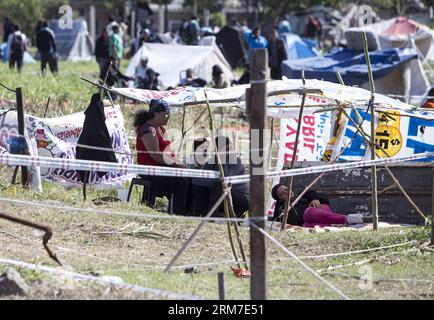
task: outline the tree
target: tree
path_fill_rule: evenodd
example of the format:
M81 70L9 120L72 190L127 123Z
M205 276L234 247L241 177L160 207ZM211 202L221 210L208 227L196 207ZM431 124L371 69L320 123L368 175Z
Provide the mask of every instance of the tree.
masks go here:
M12 22L19 25L24 33L31 35L33 30L33 26L38 22L36 21L43 19L44 15L44 10L42 0L22 0L18 1L14 0L0 0L0 11L5 12Z
M35 26L39 20L50 19L54 19L59 17L58 8L63 5L69 4L69 0L22 0L18 1L14 0L0 0L0 11L6 13L6 16L10 18L12 22L18 24L24 33L31 37L33 36L33 31Z

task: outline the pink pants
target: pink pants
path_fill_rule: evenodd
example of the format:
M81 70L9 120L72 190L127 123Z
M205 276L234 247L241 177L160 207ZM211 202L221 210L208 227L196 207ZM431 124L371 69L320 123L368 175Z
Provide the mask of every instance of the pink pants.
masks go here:
M329 226L333 224L347 224L347 216L345 215L334 213L331 209L327 204L322 204L319 209L312 207L308 207L304 212L303 218L305 222L303 226L306 227L313 227L318 226L322 227Z

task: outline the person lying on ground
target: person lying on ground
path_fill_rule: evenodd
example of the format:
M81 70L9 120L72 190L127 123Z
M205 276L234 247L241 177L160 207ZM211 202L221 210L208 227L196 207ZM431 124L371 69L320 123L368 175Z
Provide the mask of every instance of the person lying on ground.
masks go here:
M287 224L306 227L313 227L318 226L322 227L336 225L358 224L363 223L363 215L359 214L353 214L345 215L336 213L331 210L328 199L324 196L312 190L308 190L293 208L289 211L288 215ZM274 211L273 220L281 220L283 216L285 208L285 202L288 196L288 188L283 184L277 184L272 189L271 195L276 202ZM295 200L294 194L291 191L291 203Z
M170 149L171 142L167 135L165 127L170 117L170 109L168 103L161 99L152 99L149 106L149 111L143 110L136 112L134 120L134 126L136 130L136 139L137 163L142 165L161 166L166 166L178 168L187 168L176 156ZM164 195L169 199L173 196L173 213L182 215L186 215L186 200L190 179L182 177L144 176L141 177L152 182L152 187L157 190L157 195Z
M241 175L245 175L245 167L242 163L241 158L237 155L229 138L222 136L217 136L215 141L222 164L225 177ZM208 191L206 195L194 195L195 201L199 201L199 206L204 207L203 202L208 203L208 210L211 209L223 193L222 187L220 179L211 179L193 178L193 185L196 186L206 187ZM231 193L235 214L238 216L242 216L249 208L249 183L233 184L231 187ZM219 166L216 157L212 157L203 165L202 170L208 170L219 171ZM223 205L222 203L213 216L223 216Z

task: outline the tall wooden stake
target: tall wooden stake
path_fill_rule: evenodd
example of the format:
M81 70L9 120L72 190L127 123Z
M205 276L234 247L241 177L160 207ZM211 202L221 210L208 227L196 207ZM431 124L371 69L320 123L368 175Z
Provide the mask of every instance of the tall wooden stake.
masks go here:
M266 49L255 49L253 55L253 61L250 71L252 83L251 84L249 100L251 104L249 107L250 131L250 218L262 218L252 222L261 229L265 229L265 172L267 166L265 156L266 148L264 138L264 131L266 127L266 110L267 100L266 81L268 56ZM264 235L257 229L250 225L251 277L251 300L265 300L267 295L266 290L266 245ZM256 141L258 145L252 144Z
M18 132L21 137L23 137L25 132L25 119L23 103L22 92L22 87L17 87L15 93L16 91L16 99L18 127ZM22 184L23 186L27 185L28 179L28 174L27 167L25 166L21 166L21 177Z
M375 160L375 147L373 143L375 142L375 109L374 105L375 93L375 86L372 71L369 55L366 33L362 31L362 37L364 49L368 72L369 81L371 92L370 106L371 120L371 134L372 144L370 145L371 155L371 160ZM372 192L372 211L373 229L376 230L378 229L378 209L377 186L377 178L376 167L374 164L371 168L371 176L372 184L371 188Z
M299 112L297 129L296 134L293 153L290 166L290 169L293 169L294 167L297 156L297 152L302 122L304 106L305 106L306 92L304 91L302 96L302 100ZM288 195L285 201L285 209L283 218L281 224L281 231L284 231L286 226L287 221L289 212L289 206L291 198L291 194L293 181L293 176L290 176L287 183L288 191ZM302 76L303 85L305 85L304 69L302 71L301 78Z
M432 213L431 230L431 245L434 245L434 167L432 167Z

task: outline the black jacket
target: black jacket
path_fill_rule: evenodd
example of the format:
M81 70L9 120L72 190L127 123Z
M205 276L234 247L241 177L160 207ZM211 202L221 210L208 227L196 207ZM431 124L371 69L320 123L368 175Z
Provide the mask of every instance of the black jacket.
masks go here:
M321 204L329 204L328 199L324 196L319 194L312 190L308 190L298 202L293 209L291 209L288 215L287 224L302 226L304 223L303 215L305 210L307 209L311 201L315 200L319 200ZM273 218L279 220L278 217L284 213L285 205L284 201L277 201L275 206ZM292 197L291 202L296 198L297 197Z
M92 97L91 102L85 112L85 118L82 131L78 140L78 144L100 147L109 149L109 151L103 150L97 150L76 146L76 159L92 160L96 161L113 162L117 162L116 156L112 148L112 143L105 121L104 107L99 94L94 94ZM84 178L85 176L83 171L78 171L81 181L84 182ZM107 172L98 172L98 176L102 177Z
M107 58L108 60L109 54L109 47L108 40L103 40L105 39L101 36L97 39L95 47L95 57L98 58Z
M55 42L53 36L50 31L46 28L43 28L38 31L36 38L36 41L37 47L40 53L49 53L52 48L54 52L56 51L56 47Z

